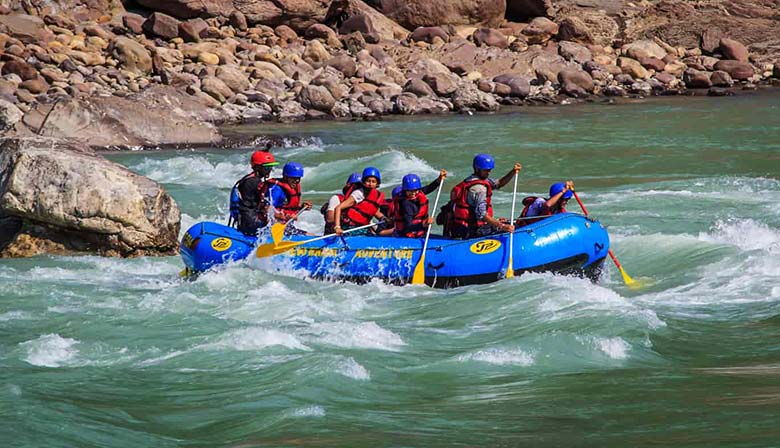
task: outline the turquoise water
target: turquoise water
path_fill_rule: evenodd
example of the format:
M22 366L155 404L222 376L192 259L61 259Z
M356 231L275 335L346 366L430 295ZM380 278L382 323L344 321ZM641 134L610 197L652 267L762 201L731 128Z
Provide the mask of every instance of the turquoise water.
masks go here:
M495 154L500 175L516 160L524 164L518 187L522 195L543 193L551 182L572 178L590 212L609 226L613 248L628 273L646 285L639 289L626 288L613 265L599 286L578 278L531 274L493 284L442 291L425 288L325 283L255 270L239 262L185 283L176 278L182 264L177 257L127 260L92 257L45 257L0 261L0 446L26 447L323 446L777 446L780 435L780 162L780 95L759 96L662 100L633 104L519 109L507 114L429 118L365 123L326 122L233 130L247 135L268 132L306 137L303 145L276 150L277 158L305 164L304 196L321 203L352 172L371 164L380 167L387 192L410 170L432 180L440 167L450 171L449 185L468 174L471 156L479 150ZM162 183L182 206L184 228L200 220L225 220L229 187L245 172L249 151L214 149L207 151L116 153L108 157ZM508 217L512 191L495 194L497 214ZM304 228L319 231L322 219L313 212L301 216Z

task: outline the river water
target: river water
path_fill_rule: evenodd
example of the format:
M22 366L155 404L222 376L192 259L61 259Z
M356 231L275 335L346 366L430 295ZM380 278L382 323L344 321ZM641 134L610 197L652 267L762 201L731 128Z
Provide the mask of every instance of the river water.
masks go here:
M628 289L612 264L599 285L577 278L530 274L492 284L444 290L407 286L333 284L254 270L241 263L210 272L191 282L178 280L179 257L122 259L50 256L0 261L0 446L24 447L327 446L777 446L780 433L780 94L756 96L657 100L631 104L525 108L499 115L454 116L364 123L328 122L235 129L246 134L265 132L306 137L301 145L275 150L278 159L304 164L303 195L321 204L351 173L371 164L381 168L386 192L411 170L431 181L440 167L450 171L449 186L468 174L474 152L492 152L500 176L516 161L524 164L519 183L520 195L543 194L551 182L573 178L589 212L608 226L614 250L627 272L644 286ZM183 229L200 220L225 220L229 187L247 170L248 151L216 150L110 154L110 158L165 185L182 207ZM509 216L511 185L494 196L497 215ZM302 216L303 227L319 231L322 219L313 211Z

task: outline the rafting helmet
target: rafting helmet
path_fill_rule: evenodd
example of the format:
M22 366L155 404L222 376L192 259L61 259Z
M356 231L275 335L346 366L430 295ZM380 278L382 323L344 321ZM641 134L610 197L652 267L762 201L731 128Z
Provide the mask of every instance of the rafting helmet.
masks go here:
M303 166L299 163L295 162L289 162L284 165L283 170L283 175L287 177L298 178L302 178L304 174L304 170Z
M474 157L473 162L473 168L476 170L492 170L495 166L495 162L492 156L488 154L479 154Z
M565 189L566 184L563 182L559 182L551 185L549 192L551 198ZM562 199L567 200L571 198L573 194L570 189L563 194Z
M392 190L392 198L396 198L396 197L400 196L403 190L402 186L399 185Z
M417 190L421 189L421 181L419 177L415 174L408 174L402 178L402 182L403 190Z
M266 167L275 166L279 164L271 153L266 151L255 151L251 156L251 166L264 166Z
M361 180L364 180L368 177L374 177L376 178L378 183L381 183L381 175L379 169L378 169L374 167L366 167L363 171L362 173Z
M350 185L356 183L360 183L362 179L361 174L357 172L353 172L349 177L346 183L348 185Z

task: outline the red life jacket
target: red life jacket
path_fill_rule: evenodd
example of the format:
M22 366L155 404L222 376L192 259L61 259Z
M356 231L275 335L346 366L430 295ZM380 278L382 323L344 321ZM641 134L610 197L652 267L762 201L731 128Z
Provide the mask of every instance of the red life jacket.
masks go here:
M275 185L282 189L286 197L285 203L276 209L283 213L286 218L290 218L296 215L299 211L301 207L300 204L301 193L300 188L300 182L297 184L295 189L281 179L275 178L267 180L264 184L262 195L267 200L268 191L271 185Z
M538 218L534 217L527 219L517 219L515 223L516 227L522 227L546 218L553 214L562 213L566 212L565 208L562 207L553 213L545 203L542 208L542 214ZM530 207L539 197L534 196L530 196L523 199L522 203L524 207L520 215L521 218L527 217Z
M375 188L368 190L368 192L364 187L363 191L365 196L364 200L350 207L346 211L346 215L343 222L348 226L355 227L369 224L371 220L379 209L384 200L384 194Z
M394 214L388 216L394 216L395 226L395 231L396 235L406 237L417 238L425 236L426 230L421 229L412 231L406 231L404 227L404 218L402 214L401 203L402 199L411 200L407 198L403 198L404 193L395 198L392 206ZM418 192L414 199L410 199L418 205L418 211L412 220L412 225L417 226L422 225L428 221L429 217L428 199L425 194Z
M488 180L474 179L469 181L464 181L455 186L452 190L450 195L453 206L453 212L451 215L451 225L465 227L469 229L475 229L488 224L483 220L477 220L472 207L467 203L468 191L473 185L484 185L487 190L486 198L487 206L487 215L493 216L492 201L492 185Z

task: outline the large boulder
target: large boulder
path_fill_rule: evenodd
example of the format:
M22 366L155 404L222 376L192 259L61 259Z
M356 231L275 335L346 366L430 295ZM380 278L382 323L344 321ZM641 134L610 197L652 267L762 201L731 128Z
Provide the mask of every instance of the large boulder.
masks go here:
M724 59L735 60L743 62L748 62L749 55L748 50L743 44L733 39L726 38L722 38L719 43L719 47Z
M113 55L122 65L127 70L145 73L152 72L152 59L147 49L139 43L127 37L119 36L113 43Z
M154 11L158 11L163 12L180 19L188 19L203 16L228 16L233 9L233 0L137 0L138 3Z
M0 241L0 257L22 257L48 253L62 253L85 252L114 256L166 255L177 253L180 211L173 199L155 182L107 160L76 144L41 138L7 139L0 144L0 219L15 226L6 226Z
M733 60L721 60L714 65L714 69L726 72L735 80L746 80L754 75L754 69L749 63Z
M518 22L526 22L535 17L542 17L549 16L553 9L552 0L506 0L506 18L511 21Z
M397 40L406 38L409 33L408 30L371 7L359 0L333 0L330 5L323 23L336 27L342 33L354 31L352 30L341 30L343 24L356 16L362 16L369 23L372 30L381 39Z
M608 15L603 11L578 10L562 14L559 23L559 31L558 38L561 40L567 40L581 43L594 44L605 46L610 46L618 35L620 28L614 18Z
M220 134L214 126L204 121L210 118L203 110L202 105L185 93L166 86L149 87L141 93L125 98L114 96L93 96L80 99L66 99L53 103L38 103L25 115L23 122L33 132L41 136L61 138L75 138L97 147L115 146L120 147L154 146L169 144L200 143L214 143L220 141Z
M420 0L381 0L379 4L378 10L399 24L409 29L413 29L422 26L481 24L489 26L498 26L504 19L506 8L506 0L454 0L442 1Z
M275 27L281 25L287 25L302 35L312 24L323 22L332 0L233 0L233 4L237 10L243 13L249 25L260 24Z

